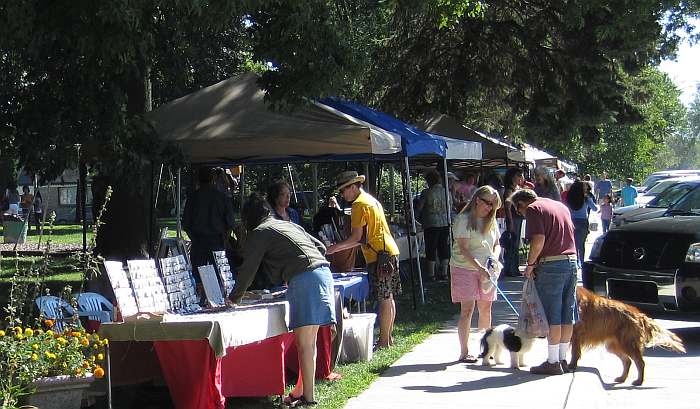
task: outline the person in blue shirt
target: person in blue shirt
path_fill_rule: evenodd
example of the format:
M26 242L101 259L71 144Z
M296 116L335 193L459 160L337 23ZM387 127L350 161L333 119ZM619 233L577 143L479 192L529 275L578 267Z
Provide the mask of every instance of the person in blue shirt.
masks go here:
M597 211L598 209L591 196L587 194L586 189L585 182L577 179L571 186L567 195L566 201L571 214L571 218L574 226L574 236L577 253L578 265L580 268L585 258L585 244L587 236L589 232L589 224L588 217L589 211Z
M622 188L621 193L622 198L623 202L623 206L627 206L636 204L637 192L637 188L632 185L634 179L630 178L626 178L626 186Z
M612 182L608 178L608 174L604 171L601 178L595 185L595 190L597 198L600 202L606 195L612 194Z
M291 191L289 185L285 182L278 182L273 184L268 188L267 195L267 200L272 210L272 217L279 220L289 221L298 225L300 225L300 220L299 213L293 208L289 207L291 198Z

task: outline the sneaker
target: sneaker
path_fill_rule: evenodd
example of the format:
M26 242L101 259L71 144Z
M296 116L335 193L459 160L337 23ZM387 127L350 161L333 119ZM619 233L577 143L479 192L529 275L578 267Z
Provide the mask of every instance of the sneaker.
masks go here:
M562 375L564 372L560 363L561 362L551 363L547 361L538 366L532 367L531 366L530 371L532 374L549 375Z
M566 359L562 359L564 360L560 360L560 364L562 369L564 373L568 373L572 371L569 368L568 363Z

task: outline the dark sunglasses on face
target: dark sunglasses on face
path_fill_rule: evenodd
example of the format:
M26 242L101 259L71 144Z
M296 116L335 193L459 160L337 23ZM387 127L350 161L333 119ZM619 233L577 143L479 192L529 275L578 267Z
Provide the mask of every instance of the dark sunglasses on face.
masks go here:
M494 203L491 201L486 200L480 197L477 198L482 201L485 204L490 207L494 207Z

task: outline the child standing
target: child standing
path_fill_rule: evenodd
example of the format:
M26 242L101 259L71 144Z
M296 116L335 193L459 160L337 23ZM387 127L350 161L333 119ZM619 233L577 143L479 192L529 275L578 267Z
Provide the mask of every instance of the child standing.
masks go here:
M603 202L600 206L600 210L603 232L603 233L607 233L609 229L613 214L612 199L610 194L606 194L604 197Z

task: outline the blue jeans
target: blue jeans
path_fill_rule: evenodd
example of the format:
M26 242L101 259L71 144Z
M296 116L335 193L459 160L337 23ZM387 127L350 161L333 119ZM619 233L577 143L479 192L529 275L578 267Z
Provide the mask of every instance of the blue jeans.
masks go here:
M608 232L610 227L611 221L610 219L601 219L602 223L603 234Z
M589 231L589 224L588 219L573 219L575 244L577 252L578 264L579 268L583 266L583 262L585 259L585 244Z
M559 260L540 264L536 270L535 286L545 311L549 325L569 325L575 323L578 318L578 314L575 295L577 282L576 262L573 260Z

